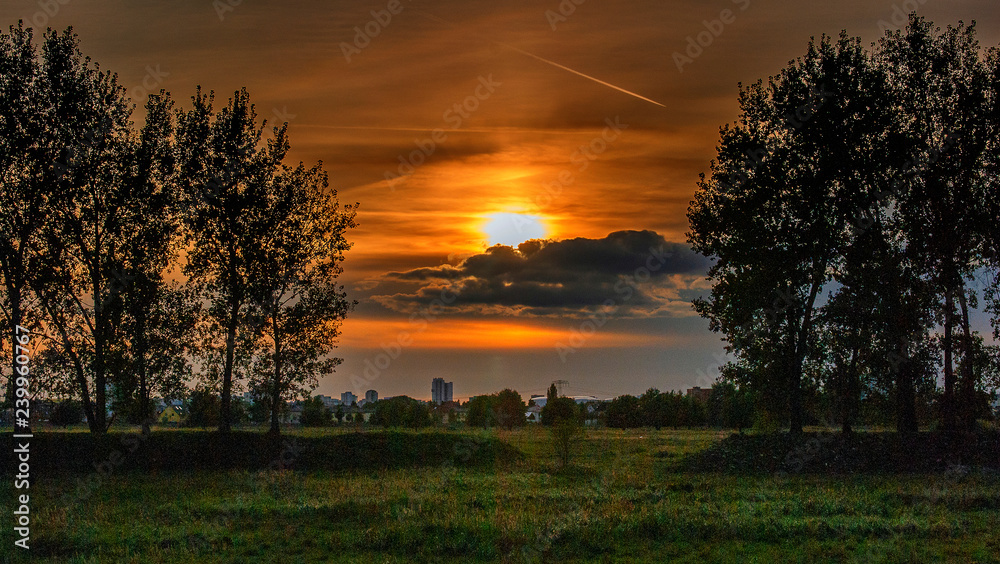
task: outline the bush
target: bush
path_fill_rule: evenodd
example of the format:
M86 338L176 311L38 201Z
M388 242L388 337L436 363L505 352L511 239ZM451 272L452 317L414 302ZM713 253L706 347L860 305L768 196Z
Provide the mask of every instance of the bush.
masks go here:
M387 427L402 427L419 428L431 425L431 417L430 412L426 404L407 396L396 396L389 399L377 401L370 422L372 424Z
M63 400L53 407L49 420L51 424L63 427L69 425L81 423L83 419L83 411L80 403L74 400Z
M558 418L552 425L551 434L554 449L560 462L560 467L564 468L569 464L574 444L577 438L582 438L583 434L583 429L578 417L574 416Z
M210 390L206 389L199 389L191 392L188 404L188 417L184 420L183 425L188 426L198 426L205 428L218 425L220 418L220 398Z
M558 397L547 400L546 405L542 407L541 414L542 424L546 426L552 426L562 419L571 419L578 420L580 415L575 402L572 398L564 397Z
M301 418L301 422L302 426L311 427L317 427L330 425L332 421L332 413L328 410L319 397L312 397L304 402Z
M513 428L522 426L525 422L525 405L519 393L514 390L507 388L495 394L476 396L469 400L466 421L467 425L474 427L487 427L497 425L509 430Z
M471 427L480 427L487 428L498 424L498 417L495 408L495 396L491 395L480 395L470 399L467 407L466 424Z

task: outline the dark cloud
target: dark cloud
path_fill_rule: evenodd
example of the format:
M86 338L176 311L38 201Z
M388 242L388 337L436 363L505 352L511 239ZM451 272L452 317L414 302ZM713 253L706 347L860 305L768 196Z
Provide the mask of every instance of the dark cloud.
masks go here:
M627 316L680 316L689 314L689 302L683 296L704 277L710 263L684 244L669 242L654 231L615 231L602 239L577 238L558 241L533 240L522 243L516 248L497 245L456 265L445 265L388 273L385 277L386 283L408 282L414 285L412 291L378 295L373 298L392 310L409 311L437 302L439 306L470 313L539 316L555 315L570 316L586 315L602 308Z

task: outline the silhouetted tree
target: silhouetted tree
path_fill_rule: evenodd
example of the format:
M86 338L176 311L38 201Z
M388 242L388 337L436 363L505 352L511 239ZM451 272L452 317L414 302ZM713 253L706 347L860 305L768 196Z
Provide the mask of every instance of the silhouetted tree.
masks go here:
M303 409L300 423L304 426L326 426L330 424L332 420L332 414L326 407L320 397L313 397L303 402Z
M192 390L187 405L187 416L183 424L190 426L195 426L205 428L219 424L220 410L220 403L218 395L210 389L206 388Z
M955 429L959 416L967 428L974 422L962 405L971 401L976 386L973 373L967 368L958 387L953 369L955 348L953 329L957 326L962 332L960 350L969 351L972 345L969 321L969 291L966 284L984 253L985 233L996 230L996 225L984 223L985 203L997 195L984 174L983 164L996 133L991 127L988 88L990 74L975 36L975 24L949 27L943 32L922 18L912 15L905 31L889 32L881 42L878 55L885 68L901 117L897 130L899 142L919 165L900 180L898 208L906 240L906 252L920 273L926 275L941 299L944 365L943 421L945 429Z
M691 227L689 239L694 249L716 260L708 275L714 281L711 297L694 301L696 310L710 321L710 328L725 335L729 351L737 357L741 382L760 395L762 407L781 417L787 414L791 432L800 433L806 416L803 404L803 367L819 364L824 352L818 349L822 296L851 240L852 226L886 183L886 172L880 168L877 154L891 116L881 85L884 81L861 47L860 41L843 35L835 42L825 36L818 44L811 42L805 56L791 63L764 87L760 82L740 90L741 117L735 126L725 126L710 179L703 178L688 213Z
M559 420L569 418L575 418L579 419L580 414L574 399L567 397L557 397L547 401L540 412L542 425L551 426L556 424Z
M418 428L427 426L431 424L430 412L426 404L407 396L394 396L394 397L376 402L374 411L369 422L374 425L378 425L386 427L403 427Z
M642 426L638 398L631 395L623 395L615 398L609 403L604 413L605 423L608 427L615 428L633 428Z
M50 210L48 204L51 187L45 179L45 163L49 161L51 140L43 135L47 130L41 94L47 87L32 40L32 32L19 22L16 28L11 26L8 33L0 33L0 186L5 202L0 211L0 272L4 292L0 301L4 331L2 342L10 355L11 376L5 384L3 406L11 405L17 367L15 346L9 336L18 334L15 327L27 325L37 330L37 324L27 322L27 314L31 308L30 276L38 271L35 259L45 219Z
M470 398L467 405L466 424L471 427L482 427L485 429L498 424L499 419L496 407L496 396L492 395L481 395Z
M526 405L518 392L509 388L501 391L496 394L495 407L499 425L505 429L509 430L515 427L521 427L525 422Z
M83 418L83 412L79 402L72 400L62 400L53 407L49 417L49 422L54 425L60 426L65 428L69 425L77 424L81 422Z
M345 236L346 230L354 226L354 208L340 209L335 193L329 190L327 178L319 165L307 170L301 163L294 170L284 166L268 183L264 213L270 225L264 230L267 235L257 241L252 260L259 265L259 274L253 281L257 291L250 307L260 321L261 338L258 342L259 353L268 357L260 364L270 369L259 375L266 378L272 404L272 433L278 433L277 406L285 397L317 386L319 378L332 372L342 360L328 357L335 346L341 322L356 302L349 302L344 292L336 284L344 254L350 247Z
M264 266L256 253L263 241L267 241L275 221L268 213L269 193L275 176L288 149L284 126L275 130L275 137L261 147L263 125L257 126L256 114L245 89L235 93L225 108L215 114L212 94L204 95L199 88L193 99L193 108L178 113L177 140L178 182L184 197L184 219L192 244L184 270L190 280L210 301L209 314L215 321L224 339L220 379L222 392L219 431L224 433L230 430L230 405L237 355L238 337L250 343L256 338L254 322L248 318L248 308L260 294L256 283L264 274Z

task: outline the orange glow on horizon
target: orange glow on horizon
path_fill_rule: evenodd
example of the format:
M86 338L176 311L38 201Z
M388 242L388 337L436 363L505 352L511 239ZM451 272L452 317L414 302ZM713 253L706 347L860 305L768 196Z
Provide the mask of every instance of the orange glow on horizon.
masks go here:
M425 324L418 317L414 322L385 319L361 318L349 318L344 323L340 346L375 349L394 343L401 343L405 348L422 349L542 349L579 344L579 333L572 331L581 323L567 321L565 329L528 323L499 320L473 320L440 318ZM665 343L671 340L668 336L604 331L599 330L583 339L581 348L594 347L631 347Z

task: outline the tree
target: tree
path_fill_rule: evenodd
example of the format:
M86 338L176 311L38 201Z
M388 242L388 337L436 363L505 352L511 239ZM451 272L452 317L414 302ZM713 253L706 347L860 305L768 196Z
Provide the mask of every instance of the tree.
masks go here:
M713 427L730 428L735 428L741 433L744 428L752 427L753 421L753 401L751 396L744 390L738 388L730 381L721 381L713 384L706 409L706 415L707 423Z
M557 397L547 401L540 414L542 424L546 426L554 426L559 420L570 418L578 419L580 415L575 402L572 398L564 397Z
M190 368L186 360L191 347L194 325L201 307L187 292L165 283L164 274L175 262L180 232L178 195L174 184L173 105L169 95L162 91L148 97L145 124L134 149L127 189L131 189L134 205L127 211L135 216L130 222L131 228L120 243L130 249L113 275L120 286L125 312L121 331L127 339L123 369L116 375L115 386L128 401L130 420L140 423L147 432L153 416L152 391L157 388L164 397L174 397L190 376Z
M970 299L975 299L965 284L986 253L987 233L995 231L996 225L988 222L987 202L997 198L984 169L996 134L990 123L989 71L975 36L975 23L947 28L944 32L913 14L905 31L889 32L881 42L878 55L893 89L894 99L904 117L898 130L899 142L920 166L907 170L900 182L898 209L906 242L906 253L920 274L927 276L939 301L943 319L944 388L943 419L945 429L957 429L959 416L967 429L974 425L974 416L962 405L971 405L976 385L970 365L966 365L960 384L954 372L954 327L961 329L960 348L967 355L973 345L969 321Z
M520 427L524 425L525 419L526 407L519 393L514 390L508 388L501 391L496 394L495 405L495 411L497 415L498 424L505 429L510 430L515 427Z
M218 395L210 389L206 388L202 388L191 391L187 408L188 414L184 424L188 426L196 426L204 428L217 425L220 417L220 403Z
M0 273L3 283L2 315L5 334L1 342L9 345L11 376L6 383L3 404L12 406L17 352L8 336L17 334L16 326L34 326L27 321L26 314L31 310L30 275L37 272L35 257L48 207L50 185L42 179L49 146L43 134L46 130L41 94L45 88L44 74L38 63L36 51L32 42L32 29L24 29L19 21L17 28L10 26L9 33L0 33L0 189L5 196L5 203L0 209Z
M884 100L880 100L879 75L869 64L859 40L842 35L836 43L824 36L818 45L811 41L807 53L770 80L766 89L760 81L740 91L741 117L735 126L725 126L709 180L703 176L688 212L690 224L689 241L695 250L716 260L708 275L713 282L711 297L694 301L696 312L710 320L710 329L724 334L728 350L736 356L747 385L761 394L763 407L788 419L791 433L800 433L803 425L803 367L817 355L819 300L846 243L850 225L868 198L857 195L876 193L883 180L874 149L884 130Z
M184 199L185 219L191 246L184 272L210 302L208 310L223 338L221 380L222 395L219 431L225 433L231 428L230 407L239 338L252 343L257 336L252 329L255 323L248 319L248 309L261 293L256 283L264 274L264 267L256 253L262 243L269 240L274 221L266 209L273 180L288 149L284 126L275 130L275 137L260 147L264 125L256 125L256 114L245 89L235 93L225 108L214 114L214 94L203 95L200 88L192 98L193 109L178 112L177 140L178 182ZM272 405L279 398L271 397Z
M328 357L335 346L341 322L356 302L349 302L335 281L341 270L340 263L350 246L345 237L346 230L354 226L355 210L350 206L341 211L334 192L329 191L326 175L319 165L307 170L301 163L294 169L285 167L268 182L266 207L262 210L270 224L264 231L268 236L258 241L251 261L260 265L254 283L258 289L251 306L261 321L260 353L268 357L260 364L270 369L265 372L272 402L271 433L279 432L277 413L279 402L288 395L301 392L303 386L311 390L318 384L318 378L330 373L342 360Z
M466 424L471 427L481 427L488 428L497 424L507 430L522 426L525 422L525 415L526 407L519 393L511 389L505 389L494 394L476 396L470 399L467 406Z
M407 396L394 396L394 397L376 402L374 411L369 422L373 425L378 425L386 427L400 427L421 428L431 424L430 412L426 404Z
M641 426L641 418L638 400L635 396L629 395L623 395L615 398L608 405L605 412L605 423L608 427L624 429L627 428L635 428Z
M671 405L670 397L666 394L661 394L657 388L649 388L643 395L638 398L637 406L640 420L644 426L654 427L658 430L665 426L671 426L676 427L677 416L676 407Z
M51 207L36 255L39 274L33 289L68 355L72 356L80 395L93 433L106 432L107 388L124 369L125 358L120 331L127 312L124 306L124 274L139 248L133 239L146 232L146 226L155 224L160 209L147 207L146 186L136 182L135 165L140 144L131 128L132 105L114 74L102 71L79 51L77 37L69 30L62 34L48 31L43 42L42 87L37 97L45 112L44 133L37 142L51 159L42 164L41 178L51 186L48 196ZM91 408L89 382L92 378L94 404Z
M303 402L303 409L301 417L301 425L313 427L317 426L326 426L330 424L332 419L330 410L326 408L321 398L317 397L313 397ZM341 411L341 417L344 415Z
M485 429L498 424L499 418L496 409L496 397L492 395L481 395L470 398L467 407L466 424L471 427L482 427Z
M67 399L59 402L53 408L49 418L50 423L64 428L70 425L81 423L83 416L82 409L79 402Z
M337 408L337 409L335 413L336 421L337 419L338 424L343 423L344 418L345 414L343 409L343 405L339 404L338 403Z

